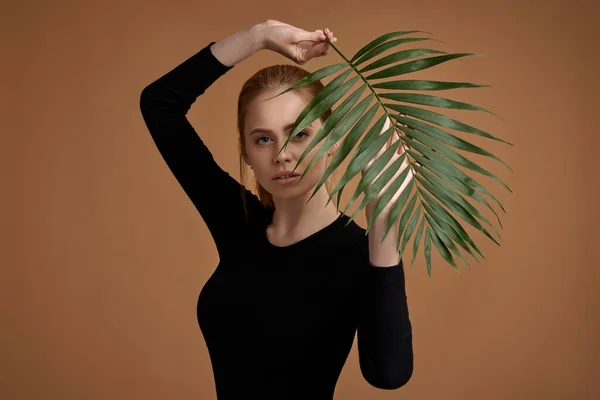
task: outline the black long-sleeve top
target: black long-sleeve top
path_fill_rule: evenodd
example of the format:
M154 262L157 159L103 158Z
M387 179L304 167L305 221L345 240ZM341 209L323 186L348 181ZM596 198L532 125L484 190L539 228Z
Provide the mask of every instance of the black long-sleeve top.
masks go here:
M256 195L244 187L219 166L186 117L191 105L220 77L233 67L223 65L210 50L211 43L142 90L140 101L141 113L157 149L206 224L214 240L221 261L200 292L197 305L197 318L211 359L218 400L266 399L332 399L336 384L357 332L360 369L367 382L380 389L396 389L407 383L413 372L412 332L407 303L403 263L390 267L376 267L370 263L368 241L365 230L353 222L346 226L349 217L343 214L328 226L298 242L285 247L272 245L267 238L266 227L271 223L274 209L262 205ZM248 219L244 212L240 190L246 191Z

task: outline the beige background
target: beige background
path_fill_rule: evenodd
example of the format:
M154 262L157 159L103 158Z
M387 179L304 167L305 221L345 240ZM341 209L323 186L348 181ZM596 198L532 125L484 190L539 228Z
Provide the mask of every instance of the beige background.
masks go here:
M378 35L396 30L418 29L432 32L443 43L423 42L445 51L486 53L486 57L473 57L441 65L422 74L426 79L461 80L492 84L491 88L443 92L450 97L489 108L504 119L472 113L460 114L469 122L514 143L514 147L468 137L509 163L515 173L488 159L472 158L502 178L514 192L478 175L479 180L496 195L508 211L503 217L502 248L478 233L468 230L487 258L459 275L434 251L434 279L428 279L422 252L406 279L414 333L415 371L410 383L396 391L382 391L369 386L360 374L355 343L337 386L335 399L600 399L600 351L598 231L598 123L593 117L598 109L598 8L593 1L371 1L337 3L264 1L260 2L88 1L22 1L2 5L1 167L2 175L2 276L0 280L0 397L7 399L213 399L215 392L209 357L194 312L198 293L218 262L217 251L204 223L160 157L146 129L138 107L142 88L208 44L270 17L308 30L329 27L336 33L339 49L349 56ZM188 117L223 168L238 178L235 120L237 95L244 81L258 69L271 64L292 62L267 50L241 62L192 106ZM342 60L334 53L304 65L310 71ZM364 227L364 212L357 222Z

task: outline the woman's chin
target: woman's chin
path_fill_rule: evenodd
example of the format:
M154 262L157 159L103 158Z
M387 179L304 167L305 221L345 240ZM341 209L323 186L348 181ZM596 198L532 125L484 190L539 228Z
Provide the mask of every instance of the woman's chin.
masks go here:
M274 196L281 199L289 199L296 198L305 193L309 191L309 186L306 185L307 182L297 182L283 184L273 183L266 189ZM309 192L312 193L312 190Z

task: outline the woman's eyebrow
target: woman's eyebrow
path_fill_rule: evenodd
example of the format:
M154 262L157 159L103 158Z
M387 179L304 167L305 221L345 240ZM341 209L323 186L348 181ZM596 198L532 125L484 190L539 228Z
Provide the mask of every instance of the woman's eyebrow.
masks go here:
M265 128L255 128L248 134L251 135L252 135L256 133L273 133L273 131L269 129ZM292 128L294 125L294 123L293 123L286 125L284 128L284 130L288 130ZM313 124L312 123L307 126L308 127L312 127Z

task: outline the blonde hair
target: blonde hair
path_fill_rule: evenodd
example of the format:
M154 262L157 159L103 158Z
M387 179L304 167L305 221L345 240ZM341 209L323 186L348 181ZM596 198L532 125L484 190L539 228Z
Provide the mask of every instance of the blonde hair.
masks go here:
M286 65L278 64L261 69L246 81L242 87L238 99L238 111L237 115L239 160L240 164L240 178L242 183L241 192L245 211L247 217L246 200L246 191L247 165L242 157L246 154L244 123L250 105L261 93L272 92L279 93L290 87L310 73L296 65ZM311 84L295 89L294 92L304 99L308 103L325 87L319 80ZM256 179L256 189L259 198L264 207L275 207L272 196ZM328 178L325 184L329 195L334 189L333 172ZM333 109L329 108L320 118L322 124L331 114ZM329 158L327 158L327 167L329 164Z

